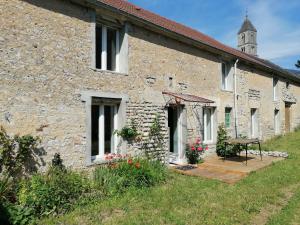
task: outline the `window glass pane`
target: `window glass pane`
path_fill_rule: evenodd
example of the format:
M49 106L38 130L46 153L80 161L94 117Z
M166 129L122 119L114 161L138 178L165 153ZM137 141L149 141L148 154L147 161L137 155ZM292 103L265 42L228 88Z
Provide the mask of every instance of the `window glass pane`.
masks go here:
M115 30L108 28L107 31L107 70L110 70L115 71L116 69L116 53L117 55L116 48L116 30Z
M225 89L226 89L226 64L224 63L222 63L222 88Z
M96 67L97 69L101 69L101 62L102 46L102 26L96 26Z
M114 123L114 113L113 106L104 106L104 123L105 141L104 152L105 154L110 153L112 153L113 145L113 141Z
M212 139L212 131L211 127L212 129L211 113L211 109L207 109L205 110L206 116L206 140L208 141Z
M279 126L280 123L279 118L280 120L279 115L279 110L275 110L274 113L274 126L275 134L279 134L280 132L280 126L279 128L280 124Z
M230 127L231 121L231 108L225 108L225 127L228 128Z
M95 105L92 106L91 115L91 120L92 122L91 127L92 145L91 143L92 150L91 148L92 156L100 155L99 154L99 106Z
M252 110L251 108L251 131L252 137L257 137L258 135L258 125L257 114L257 110L253 108Z

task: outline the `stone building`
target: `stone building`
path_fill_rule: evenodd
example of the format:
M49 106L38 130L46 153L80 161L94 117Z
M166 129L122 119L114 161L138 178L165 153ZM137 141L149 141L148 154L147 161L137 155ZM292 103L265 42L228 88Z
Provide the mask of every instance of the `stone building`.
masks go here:
M298 101L300 97L300 78L267 61L227 46L197 31L150 12L123 0L0 0L0 80L0 124L11 133L39 135L42 139L42 146L48 154L44 158L48 163L56 152L60 153L66 165L75 168L82 168L97 163L102 163L105 153L142 153L145 142L152 148L148 142L149 130L158 114L164 151L160 153L167 160L178 162L184 161L184 153L186 144L200 136L213 153L216 141L218 124L224 123L232 136L243 135L263 139L288 132L300 124L300 109ZM127 141L115 135L113 131L133 122L137 125L141 136L139 141Z
M245 19L238 33L238 49L241 51L252 55L257 56L257 31L256 29L248 18L248 15L246 15Z

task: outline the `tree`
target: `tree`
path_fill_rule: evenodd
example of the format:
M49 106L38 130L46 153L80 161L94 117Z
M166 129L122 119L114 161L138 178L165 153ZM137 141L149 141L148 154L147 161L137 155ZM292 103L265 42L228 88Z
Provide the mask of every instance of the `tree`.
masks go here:
M296 67L300 69L300 61L299 59L295 65Z

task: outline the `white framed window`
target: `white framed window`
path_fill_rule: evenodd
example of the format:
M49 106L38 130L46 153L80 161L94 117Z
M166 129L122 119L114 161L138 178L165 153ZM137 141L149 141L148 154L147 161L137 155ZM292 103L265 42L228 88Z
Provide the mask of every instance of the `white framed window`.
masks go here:
M274 112L274 131L276 135L279 134L280 134L280 114L278 109L275 109Z
M120 33L118 29L108 27L108 26L97 24L96 27L96 46L95 51L96 55L95 64L96 69L107 70L119 72L119 66L120 62L119 58L120 52Z
M232 89L232 85L233 87L232 82L233 82L231 70L231 65L228 63L222 62L221 65L222 84L222 89L225 90L231 91Z
M278 79L277 78L273 78L273 100L276 101L278 100Z
M203 113L204 135L204 142L207 143L213 142L213 108L205 108L203 109Z
M118 127L118 104L111 102L113 103L99 101L99 99L95 99L92 105L91 114L91 156L92 160L103 159L106 154L112 153L116 153L117 149L118 137L114 132Z
M254 138L258 138L258 110L255 108L251 108L251 137Z

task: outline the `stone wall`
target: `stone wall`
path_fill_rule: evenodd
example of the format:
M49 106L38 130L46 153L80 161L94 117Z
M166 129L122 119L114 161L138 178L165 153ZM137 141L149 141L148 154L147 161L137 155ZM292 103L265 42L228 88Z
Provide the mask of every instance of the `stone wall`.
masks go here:
M124 94L130 96L127 111L127 121L133 118L140 122L143 135L145 138L153 117L156 113L160 114L164 138L167 143L167 127L165 106L167 101L162 91L169 91L190 94L207 98L215 101L215 123L214 132L216 140L217 124L224 122L225 107L234 108L234 96L232 91L222 91L221 86L221 60L227 60L234 63L232 58L221 57L182 43L145 29L131 24L128 30L128 74L96 70L93 66L94 33L93 14L91 10L62 0L50 0L46 1L34 0L0 0L0 74L1 78L0 87L0 124L6 128L10 133L30 134L42 136L42 145L47 153L45 160L49 162L55 153L59 152L67 165L76 168L86 167L87 129L85 103L81 101L81 93L88 90ZM263 139L274 135L273 112L275 107L280 107L282 122L282 133L284 129L284 103L282 99L278 102L272 102L272 77L268 74L247 67L240 63L238 67L238 104L239 128L241 133L249 135L250 107L259 107L260 133ZM188 110L187 114L188 128L188 137L193 138L198 135L197 124L192 112ZM300 109L298 103L292 106L292 127L298 126L300 120ZM289 92L298 100L300 95L300 87L292 83ZM127 145L129 152L140 147L139 142ZM279 82L280 87L284 89L284 80ZM234 135L233 123L230 132Z

